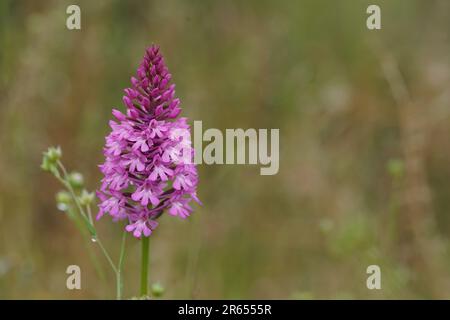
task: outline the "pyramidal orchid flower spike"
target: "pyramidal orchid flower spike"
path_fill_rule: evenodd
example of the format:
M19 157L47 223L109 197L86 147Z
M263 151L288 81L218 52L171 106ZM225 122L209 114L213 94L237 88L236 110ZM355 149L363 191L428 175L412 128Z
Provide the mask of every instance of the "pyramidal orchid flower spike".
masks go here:
M126 220L125 229L137 238L149 237L158 225L157 219L165 212L172 216L187 218L192 212L191 201L200 202L196 194L198 179L197 169L193 161L194 150L191 145L190 129L186 118L180 118L180 100L175 97L175 85L171 83L171 75L157 46L153 45L146 50L144 57L137 70L136 76L131 78L131 87L124 90L123 102L127 109L124 113L114 109L112 113L115 119L109 123L112 130L106 138L104 150L105 162L99 166L104 176L101 187L96 193L100 201L97 220L106 214L111 216L114 221Z

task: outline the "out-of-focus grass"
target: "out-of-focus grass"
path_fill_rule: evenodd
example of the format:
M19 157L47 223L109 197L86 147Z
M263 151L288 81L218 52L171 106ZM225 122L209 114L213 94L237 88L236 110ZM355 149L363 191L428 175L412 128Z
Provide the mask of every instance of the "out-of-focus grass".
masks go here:
M112 106L121 107L122 88L126 88L146 46L153 42L161 45L187 117L203 121L203 128L280 128L280 172L275 176L260 176L257 166L200 166L200 196L204 204L187 222L164 218L151 240L151 279L166 286L166 298L449 298L450 287L448 247L450 179L449 112L449 3L445 1L378 1L382 8L382 31L368 31L365 27L367 1L143 1L79 1L82 11L82 31L69 31L65 29L66 8L70 1L0 1L0 268L0 298L109 298L113 283L98 279L75 227L55 208L54 194L60 187L39 168L41 153L48 145L61 145L67 166L85 173L90 190L99 186L100 174L95 166L102 161L102 149ZM395 58L415 105L409 110L396 102L380 63L386 55ZM130 240L127 257L125 295L131 297L138 289L139 242ZM82 290L76 292L65 289L66 268L70 263L82 266ZM367 291L365 269L370 263L382 266L382 291ZM107 220L99 221L105 244L118 250L120 227ZM406 170L400 177L392 170L392 158ZM425 232L409 232L417 227L431 221ZM429 196L424 207L420 195L424 189ZM410 141L419 141L420 146L411 152ZM376 51L373 43L382 43L382 52ZM412 214L418 210L428 219ZM409 123L419 128L409 131Z

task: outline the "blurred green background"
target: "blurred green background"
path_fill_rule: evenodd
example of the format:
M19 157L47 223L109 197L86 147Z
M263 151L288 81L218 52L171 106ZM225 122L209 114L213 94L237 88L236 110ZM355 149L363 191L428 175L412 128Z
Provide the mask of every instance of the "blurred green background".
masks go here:
M259 176L259 165L200 166L199 195L203 203L187 221L162 217L160 226L151 238L150 280L166 287L165 298L268 298L307 299L450 298L450 260L449 249L450 221L450 47L450 1L414 0L370 1L361 0L256 1L76 1L81 8L81 31L66 30L66 7L75 1L15 1L0 0L0 298L51 299L114 298L114 278L102 256L98 256L107 276L102 280L94 270L83 240L71 222L56 208L54 194L61 188L52 176L40 170L41 153L50 145L61 145L66 167L84 173L88 189L99 188L101 176L97 167L103 160L102 149L112 106L123 109L121 98L146 48L152 42L160 45L182 101L183 114L193 120L203 120L203 128L280 128L280 172L274 176ZM139 283L139 240L130 240L125 267L125 297L136 296ZM103 242L117 258L121 227L105 218L98 223ZM368 4L379 4L382 11L382 30L369 32L366 26ZM66 290L66 268L75 263L82 269L82 290ZM382 290L366 289L366 267L372 264L381 266Z

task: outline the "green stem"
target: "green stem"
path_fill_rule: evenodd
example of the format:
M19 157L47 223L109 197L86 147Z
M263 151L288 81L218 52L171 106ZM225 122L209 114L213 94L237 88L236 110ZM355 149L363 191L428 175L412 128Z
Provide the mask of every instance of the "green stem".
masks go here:
M104 281L105 279L104 271L102 267L99 262L98 257L95 253L92 246L90 233L86 230L85 225L81 219L79 215L71 211L74 210L73 206L70 206L67 212L68 217L73 221L80 232L81 235L84 240L86 248L88 252L90 258L100 278Z
M94 226L94 221L92 217L92 211L90 205L88 205L86 206L89 220L92 226Z
M80 202L79 201L78 197L76 195L74 190L68 181L68 175L67 171L64 166L60 161L57 161L58 165L62 171L65 179L62 179L63 184L64 184L71 194L81 214L86 218L87 218L86 214L83 209Z
M59 171L56 171L55 174L56 178L68 189L79 211L81 216L85 222L86 225L88 229L91 234L91 236L96 236L96 231L92 222L87 216L74 190L68 181L68 174L63 164L59 161L58 160L58 165L62 172L63 172L64 176L65 179L61 178Z
M123 283L122 274L123 266L125 255L125 251L126 245L125 247L127 233L125 229L123 232L119 260L117 272L116 276L117 286L117 300L122 300Z
M108 261L111 267L116 274L117 274L117 268L111 258L107 251L103 245L99 238L93 238L93 241L97 243L101 249L104 255Z
M141 273L141 283L140 292L141 296L147 296L148 294L148 274L149 252L149 237L144 236L141 241L142 241Z

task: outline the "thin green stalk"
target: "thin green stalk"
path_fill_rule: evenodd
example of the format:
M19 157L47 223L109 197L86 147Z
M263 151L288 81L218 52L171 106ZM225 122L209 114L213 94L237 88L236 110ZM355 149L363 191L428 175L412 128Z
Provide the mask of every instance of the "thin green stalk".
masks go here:
M89 220L92 226L94 226L94 221L92 217L92 213L90 205L88 205L86 206Z
M125 229L123 232L119 260L116 277L117 285L117 300L121 300L122 299L123 285L122 273L125 255L126 243L126 239L127 233Z
M149 253L149 237L144 236L141 241L142 242L141 271L141 278L140 295L143 296L147 296L148 294L148 275Z
M99 262L98 257L95 253L91 244L91 238L87 229L86 231L85 225L78 215L74 212L71 211L74 210L73 206L70 206L67 212L70 219L74 222L76 226L79 230L81 235L84 240L86 248L88 252L90 258L98 274L102 280L105 280L105 276L104 271L102 267Z
M187 284L186 286L187 292L186 296L189 300L194 298L194 291L196 279L197 278L198 260L201 245L199 227L199 221L198 216L194 217L192 232L193 230L193 234L191 237L191 245L189 250L188 263L186 270L186 276L185 276Z
M55 174L56 177L69 191L79 211L81 216L85 222L88 229L92 236L96 237L96 231L91 221L87 216L77 196L76 195L74 190L68 181L68 174L63 164L58 160L57 164L63 173L65 179L61 178L61 177L58 170Z
M79 201L78 197L76 195L74 190L68 181L68 175L67 171L62 163L58 160L58 165L62 171L66 180L62 179L63 184L65 185L71 194L81 214L86 218L87 218L86 214L83 209L80 202Z
M97 243L99 243L98 244L102 251L109 263L111 267L116 274L117 276L117 268L111 258L105 247L103 245L99 238L93 238L93 241Z

